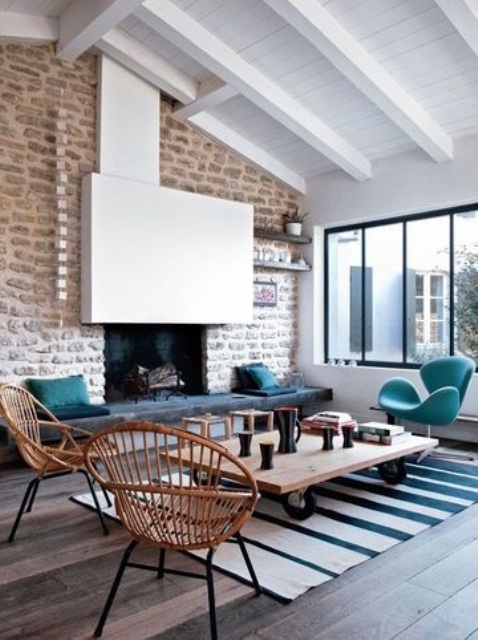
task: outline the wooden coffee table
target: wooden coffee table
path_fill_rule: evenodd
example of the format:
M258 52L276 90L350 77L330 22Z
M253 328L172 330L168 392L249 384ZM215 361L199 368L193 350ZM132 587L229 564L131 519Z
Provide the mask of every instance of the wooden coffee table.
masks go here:
M282 496L283 507L289 515L297 519L305 519L315 512L316 498L312 486L339 476L372 467L377 467L381 476L387 483L394 484L402 482L406 476L405 455L421 452L438 446L438 440L414 435L398 444L386 445L354 441L353 448L343 449L341 436L334 437L334 450L322 451L322 436L314 434L303 433L297 445L297 452L290 454L277 453L279 438L278 430L254 435L251 450L253 455L241 459L252 472L257 482L259 490ZM274 468L270 470L260 470L261 459L259 444L260 440L274 440L276 445L273 460ZM238 437L220 443L238 456L240 448ZM240 476L232 472L227 477L240 483ZM229 472L226 465L225 476Z

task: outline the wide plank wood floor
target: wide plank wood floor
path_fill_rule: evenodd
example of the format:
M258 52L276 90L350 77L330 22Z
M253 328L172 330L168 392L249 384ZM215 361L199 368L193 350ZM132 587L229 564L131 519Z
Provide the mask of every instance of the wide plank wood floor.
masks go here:
M231 640L243 639L332 640L373 640L478 639L478 504L350 571L338 578L312 590L292 603L283 604L263 595L256 599L250 588L218 573L215 580L220 638ZM0 639L83 640L91 638L120 558L130 538L120 524L109 521L110 536L103 536L97 516L69 501L69 496L86 490L84 478L78 475L45 482L41 485L33 512L23 517L14 544L5 542L31 472L19 463L1 467L0 531ZM178 640L209 638L206 585L203 581L169 575L158 581L152 573L128 568L103 633L105 640L173 639ZM168 564L177 568L197 569L197 563L179 554L170 554ZM155 562L156 551L141 548L139 558Z

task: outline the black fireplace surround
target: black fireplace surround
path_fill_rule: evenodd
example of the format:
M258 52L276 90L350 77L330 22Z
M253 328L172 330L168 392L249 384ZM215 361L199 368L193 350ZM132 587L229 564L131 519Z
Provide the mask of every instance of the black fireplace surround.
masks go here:
M147 369L151 369L171 361L180 373L185 386L182 390L188 395L204 393L202 381L202 360L203 326L186 324L107 324L105 328L105 401L110 402L124 398L124 378L138 365Z

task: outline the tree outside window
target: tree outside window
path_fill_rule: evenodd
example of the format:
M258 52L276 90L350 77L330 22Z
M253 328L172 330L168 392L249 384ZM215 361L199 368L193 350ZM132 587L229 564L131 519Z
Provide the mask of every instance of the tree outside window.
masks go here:
M457 331L457 345L459 350L463 353L478 361L478 248L474 248L469 250L461 249L456 254L456 260L457 270L455 278L455 293L456 297L455 308L455 312Z

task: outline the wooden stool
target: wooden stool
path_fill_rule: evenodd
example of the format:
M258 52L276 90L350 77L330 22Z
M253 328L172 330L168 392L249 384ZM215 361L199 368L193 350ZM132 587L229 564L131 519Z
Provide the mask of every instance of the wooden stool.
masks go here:
M191 424L196 424L200 426L200 432L203 437L211 437L211 433L210 426L216 424L224 424L224 434L226 439L230 439L232 436L232 422L230 416L216 416L209 413L206 413L202 415L191 417L184 417L181 421L181 428L187 430L190 423Z
M243 418L243 421L247 423L247 430L254 431L255 429L255 418L263 416L267 418L266 425L268 431L272 431L274 427L274 411L266 411L254 409L248 409L246 410L240 410L230 411L229 415L233 421L234 417L239 417Z

